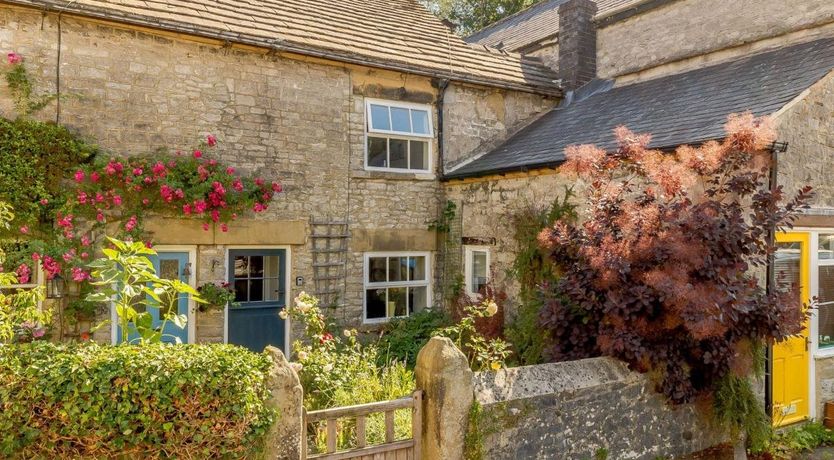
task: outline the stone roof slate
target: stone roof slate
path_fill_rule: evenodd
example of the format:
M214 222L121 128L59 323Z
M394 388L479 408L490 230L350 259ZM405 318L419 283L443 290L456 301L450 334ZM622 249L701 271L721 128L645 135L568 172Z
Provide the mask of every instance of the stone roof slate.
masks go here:
M555 82L556 75L537 60L466 43L415 0L97 0L0 0L7 3L58 11L241 43L346 62L490 86L554 95L561 94Z
M559 6L568 0L543 0L515 14L498 21L468 36L465 41L502 49L513 52L556 35L559 27L559 19L558 10ZM595 0L598 7L598 15L603 15L622 8L639 0Z
M599 91L574 103L553 109L486 154L447 173L445 178L463 178L510 171L554 166L565 160L564 149L571 145L594 144L607 150L617 146L612 130L622 125L638 133L652 134L651 147L663 149L685 144L694 144L723 137L728 114L750 111L757 116L772 115L834 69L834 39L829 38L786 47L682 73ZM590 83L599 87L600 81Z

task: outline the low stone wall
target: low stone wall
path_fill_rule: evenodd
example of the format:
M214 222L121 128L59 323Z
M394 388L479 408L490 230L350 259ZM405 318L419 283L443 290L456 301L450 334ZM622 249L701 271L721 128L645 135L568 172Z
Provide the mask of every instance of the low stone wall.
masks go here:
M673 408L665 404L664 398L655 392L648 377L628 370L624 364L611 358L596 358L578 361L507 369L496 372L476 373L474 377L475 401L481 405L481 414L470 421L470 430L477 429L482 435L482 451L487 459L546 458L571 459L648 459L676 457L700 451L725 442L724 437L716 430L691 405Z

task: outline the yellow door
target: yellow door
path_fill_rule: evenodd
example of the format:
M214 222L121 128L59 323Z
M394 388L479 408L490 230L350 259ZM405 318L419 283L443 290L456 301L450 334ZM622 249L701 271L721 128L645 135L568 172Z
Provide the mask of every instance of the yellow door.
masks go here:
M772 418L774 425L779 426L795 423L810 418L809 390L809 370L808 329L807 325L801 336L791 338L774 346L772 352ZM808 233L779 233L776 238L777 249L774 262L777 286L782 289L791 288L798 285L802 303L809 303L810 263L810 239Z

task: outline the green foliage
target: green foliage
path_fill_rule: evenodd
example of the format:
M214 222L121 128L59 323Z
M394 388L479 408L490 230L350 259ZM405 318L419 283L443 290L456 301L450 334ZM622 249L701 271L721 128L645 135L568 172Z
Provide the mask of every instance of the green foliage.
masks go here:
M11 65L11 68L5 72L5 79L15 104L15 108L20 118L26 118L40 111L53 101L60 97L56 94L52 94L38 95L34 94L34 88L27 71L21 60L20 62Z
M44 342L0 347L0 452L2 458L250 458L263 444L263 437L276 416L266 404L269 395L265 381L272 362L265 354L255 354L231 345L182 345L152 344L130 347L101 346L91 343L62 346Z
M79 165L90 162L98 151L96 147L78 138L63 126L24 118L10 120L0 117L0 170L0 200L9 202L16 208L16 217L10 229L15 237L19 227L25 224L31 226L31 234L36 238L53 231L53 214L56 208L65 204L69 199L67 181ZM10 235L8 229L0 229L0 237ZM46 200L46 206L40 204L41 200Z
M88 300L94 302L105 302L112 299L116 310L122 336L120 341L124 344L131 343L128 336L135 333L138 337L132 343L153 343L160 342L165 338L163 333L166 323L170 321L183 330L187 319L185 315L175 313L179 295L190 295L197 302L204 302L195 289L179 279L162 279L157 276L149 256L157 255L155 251L148 248L143 242L126 242L111 238L107 238L114 247L101 249L105 257L93 261L90 265L94 270L93 276L98 279L92 283L99 287L98 291L88 296ZM147 309L156 309L160 311L161 325L154 327L152 314ZM179 343L179 337L172 337Z
M446 337L452 340L459 349L466 354L471 368L477 371L498 370L506 366L506 360L511 354L507 343L499 338L488 338L477 329L476 324L477 319L494 317L498 312L499 307L495 299L485 296L476 302L471 302L463 307L463 315L458 323L452 325L439 330L434 335Z
M819 422L812 422L777 432L762 446L750 449L751 453L759 455L754 458L770 458L776 460L786 460L798 458L801 453L811 451L819 447L834 445L834 431L827 429Z
M229 305L233 307L240 305L235 300L235 291L227 281L221 284L213 283L205 283L198 288L199 295L205 302L200 305L200 311L205 311L211 308L218 309L222 309Z
M308 411L401 398L410 395L415 389L414 375L402 362L394 361L378 364L380 352L375 343L363 345L359 342L355 331L345 330L341 337L329 333L325 315L321 312L318 299L303 292L295 298L294 305L281 312L283 318L290 318L304 325L304 341L294 341L293 351L296 361L292 364L298 372L304 391L304 406ZM366 431L368 445L385 442L384 414L378 414L367 418ZM355 420L340 420L337 444L340 449L355 447ZM411 415L409 411L396 411L395 416L395 433L397 440L411 436ZM322 452L325 446L325 425L320 425L307 432L312 436L312 446Z
M544 362L543 353L547 336L540 324L539 314L544 302L539 286L555 283L558 278L557 267L548 261L548 255L539 245L538 236L542 229L551 225L558 220L575 220L577 216L576 205L571 202L575 195L571 188L566 187L562 198L558 197L547 206L529 204L516 212L511 218L513 230L513 237L517 250L509 275L518 282L520 287L518 302L517 315L512 323L506 328L506 335L516 354L516 358L521 365L534 365Z
M404 362L410 370L415 367L417 354L437 330L450 325L450 319L445 313L439 310L425 310L407 317L394 319L386 325L377 345L380 351L378 358L378 364L383 364L392 361Z
M728 374L716 383L713 396L713 416L720 426L728 428L732 437L737 439L743 431L747 435L748 443L754 451L764 448L772 432L770 420L766 414L762 405L754 392L749 378Z
M429 223L428 230L440 233L448 233L451 229L451 225L456 215L456 210L457 206L455 202L449 200L439 218Z
M456 32L464 36L475 32L501 19L524 9L538 2L538 0L423 0L424 5L431 11L443 19L447 20L456 26Z

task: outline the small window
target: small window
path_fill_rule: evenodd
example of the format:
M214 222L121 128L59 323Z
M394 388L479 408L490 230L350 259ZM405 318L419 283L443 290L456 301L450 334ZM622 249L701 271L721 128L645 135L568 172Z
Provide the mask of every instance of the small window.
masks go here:
M429 255L425 253L388 253L384 254L365 254L365 321L370 322L384 321L391 318L408 316L429 307L430 292Z
M285 299L284 272L284 250L267 250L261 251L245 250L231 252L233 267L231 281L235 291L235 302L242 305L253 304L283 304Z
M414 172L428 172L430 168L430 145L433 134L430 115L432 106L368 100L367 105L367 124L366 167L370 169L381 169Z
M489 248L480 246L465 246L465 282L467 293L473 297L481 293L484 286L489 282L490 276L490 255Z

